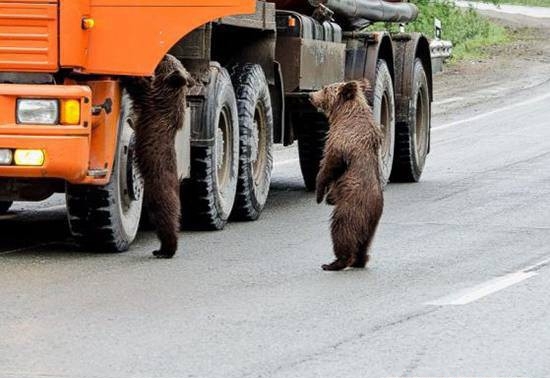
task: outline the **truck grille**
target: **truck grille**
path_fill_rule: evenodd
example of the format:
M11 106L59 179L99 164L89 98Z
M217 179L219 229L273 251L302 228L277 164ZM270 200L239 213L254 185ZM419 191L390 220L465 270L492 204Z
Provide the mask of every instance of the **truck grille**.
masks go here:
M58 52L57 29L58 20L57 5L54 1L47 1L31 3L0 1L0 71L21 71L25 72L48 71L56 71L58 66Z

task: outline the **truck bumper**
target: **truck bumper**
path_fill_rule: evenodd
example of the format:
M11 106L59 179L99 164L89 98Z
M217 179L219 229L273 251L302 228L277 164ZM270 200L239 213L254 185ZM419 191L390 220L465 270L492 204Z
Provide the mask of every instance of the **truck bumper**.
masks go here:
M12 136L0 135L0 149L8 148L14 150L20 149L43 150L45 157L44 164L38 167L30 166L0 166L0 177L21 178L54 178L63 179L71 183L81 183L86 181L90 147L89 138L85 136L46 136L38 135Z
M62 179L75 184L92 183L95 179L90 173L90 150L92 139L92 91L89 86L71 85L34 85L0 84L0 149L11 149L13 154L20 149L41 150L44 155L44 163L40 166L28 166L16 165L15 161L8 165L0 165L0 177L21 178L51 178ZM39 99L78 100L80 104L80 123L75 125L48 125L18 124L16 120L16 108L17 100L22 98L29 99Z

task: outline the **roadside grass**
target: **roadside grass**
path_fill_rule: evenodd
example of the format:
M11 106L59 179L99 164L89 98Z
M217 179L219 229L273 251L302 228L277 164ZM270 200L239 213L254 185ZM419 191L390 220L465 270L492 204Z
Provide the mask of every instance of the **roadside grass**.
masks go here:
M479 59L487 56L486 47L498 45L508 42L510 37L505 28L481 16L474 9L462 9L457 7L450 1L411 0L419 7L420 14L417 20L407 25L406 30L422 32L430 38L434 37L434 18L441 20L442 26L442 39L452 41L453 45L453 55L452 60L457 61L471 59ZM396 30L396 25L386 24L386 28L392 30ZM376 29L376 25L373 25L372 29Z

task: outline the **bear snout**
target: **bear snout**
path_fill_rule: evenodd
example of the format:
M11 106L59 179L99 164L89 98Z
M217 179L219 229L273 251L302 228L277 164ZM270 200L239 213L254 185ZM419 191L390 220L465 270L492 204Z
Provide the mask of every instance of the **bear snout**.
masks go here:
M313 92L309 94L309 100L310 102L315 108L320 109L321 107L321 99L320 97L321 95L319 91L315 92Z

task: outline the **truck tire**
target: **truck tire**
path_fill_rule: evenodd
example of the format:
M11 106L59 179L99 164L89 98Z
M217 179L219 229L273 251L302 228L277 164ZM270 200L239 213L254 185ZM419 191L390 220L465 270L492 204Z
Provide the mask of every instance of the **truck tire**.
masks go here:
M239 164L239 133L238 116L236 99L230 76L225 68L212 67L212 73L207 95L200 119L205 128L215 125L216 129L213 146L191 146L191 177L183 182L181 186L182 214L182 224L184 228L196 230L221 230L226 225L235 201Z
M143 202L143 183L133 153L133 132L129 97L124 95L122 99L117 152L110 181L106 186L77 185L67 185L66 194L68 218L71 232L73 236L82 247L100 252L122 252L127 250L135 238L138 231Z
M298 146L300 166L305 185L307 191L314 191L316 186L316 181L324 151L325 143L329 127L326 117L321 113L305 113L293 121L299 123L298 142Z
M230 219L241 221L249 221L258 219L266 203L270 187L273 164L272 156L273 140L273 114L268 84L265 75L261 66L256 64L239 64L231 68L230 72L237 99L237 106L239 121L240 142L239 151L239 170L236 197Z
M14 202L8 201L0 201L0 215L7 213L7 212L10 208L13 203Z
M394 158L395 138L395 101L392 77L388 68L387 63L383 60L378 60L376 70L375 80L373 86L373 113L375 119L381 126L384 137L380 151L380 176L382 185L385 186L389 180L392 168Z
M409 122L396 123L396 143L392 174L390 180L397 182L418 182L422 174L429 148L431 107L430 102L428 80L421 60L417 57L414 63L412 83L412 93L408 94L410 101L408 118Z

